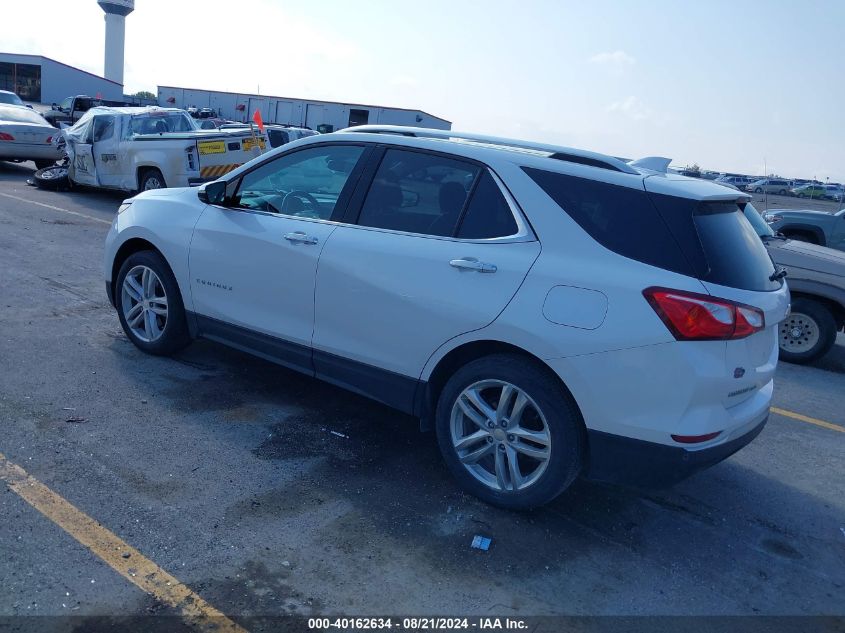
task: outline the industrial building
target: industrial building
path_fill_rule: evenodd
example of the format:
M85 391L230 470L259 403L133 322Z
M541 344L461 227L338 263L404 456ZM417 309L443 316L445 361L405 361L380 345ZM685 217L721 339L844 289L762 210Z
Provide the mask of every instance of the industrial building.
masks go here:
M0 90L7 90L17 93L24 101L49 104L61 102L65 98L72 95L84 94L108 100L123 100L123 86L118 83L40 55L0 53Z
M255 111L259 111L264 122L282 124L298 127L305 127L323 132L329 132L356 125L373 124L413 126L447 130L451 129L451 122L420 110L317 100L204 90L165 86L158 86L158 102L160 106L187 108L210 108L219 117L239 121L247 121L251 119Z

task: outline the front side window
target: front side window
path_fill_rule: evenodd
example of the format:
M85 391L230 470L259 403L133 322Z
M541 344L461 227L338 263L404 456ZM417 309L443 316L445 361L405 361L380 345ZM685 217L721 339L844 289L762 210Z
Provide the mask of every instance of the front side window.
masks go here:
M394 149L389 149L385 153L377 171L360 213L358 225L436 236L453 236L467 201L468 193L481 170L476 165L438 155Z
M96 142L108 140L114 136L115 118L114 116L99 116L94 119L94 124L93 141Z
M246 209L265 211L300 217L328 220L332 215L351 174L364 150L363 146L347 145L335 145L314 147L283 155L244 175L233 201L234 206Z

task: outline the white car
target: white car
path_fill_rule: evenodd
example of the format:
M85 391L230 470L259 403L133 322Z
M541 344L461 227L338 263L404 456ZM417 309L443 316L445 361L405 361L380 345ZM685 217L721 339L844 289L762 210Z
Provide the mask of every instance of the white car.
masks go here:
M54 163L60 156L59 150L52 144L53 138L58 132L42 116L33 110L24 106L0 104L0 160L9 160L17 162L33 160L38 168L45 167Z
M105 252L105 286L128 338L146 353L171 354L199 336L223 343L357 392L419 417L424 430L433 427L448 467L466 490L493 504L515 509L544 504L566 489L577 476L642 485L667 485L733 454L759 434L768 417L778 353L778 323L788 314L789 291L738 204L749 196L706 181L636 168L608 156L540 144L414 128L362 126L287 144L199 189L148 191L123 203L108 234Z

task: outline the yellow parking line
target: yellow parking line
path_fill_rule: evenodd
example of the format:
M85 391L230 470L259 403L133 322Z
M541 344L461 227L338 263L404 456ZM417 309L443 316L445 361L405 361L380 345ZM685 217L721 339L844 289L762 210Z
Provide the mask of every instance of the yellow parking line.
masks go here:
M111 225L111 220L107 220L56 206L31 200L21 197L5 193L0 193L1 196L16 200L68 214L85 218L89 220L110 225Z
M188 623L202 630L231 633L247 633L238 625L152 561L46 486L35 479L0 453L0 477L10 489L92 552L117 572L144 591L176 609Z
M774 407L769 408L773 413L825 428L835 431L845 433L845 427L839 425L814 418L797 413Z

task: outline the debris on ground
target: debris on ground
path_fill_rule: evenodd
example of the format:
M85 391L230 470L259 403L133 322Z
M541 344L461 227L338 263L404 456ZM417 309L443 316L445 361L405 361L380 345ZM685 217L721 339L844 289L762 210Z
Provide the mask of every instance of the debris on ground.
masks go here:
M86 421L87 419L84 417L74 416L65 420L66 423L81 423Z
M478 535L475 535L473 539L471 544L471 548L478 549L484 551L490 550L489 549L492 539Z
M347 439L350 439L350 436L333 430L328 431L333 435Z

